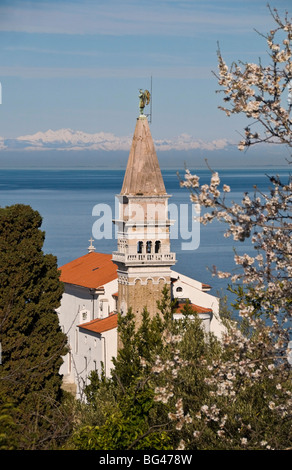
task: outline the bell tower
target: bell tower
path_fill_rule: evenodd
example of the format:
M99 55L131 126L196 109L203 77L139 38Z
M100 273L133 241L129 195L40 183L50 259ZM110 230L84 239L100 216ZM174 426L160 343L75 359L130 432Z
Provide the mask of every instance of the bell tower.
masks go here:
M170 228L171 222L168 217L168 202L169 196L166 192L147 118L143 113L145 103L142 98L143 94L140 89L140 115L137 120L121 192L117 197L119 202L119 218L113 222L117 225L117 251L113 252L112 259L118 268L118 311L125 314L130 307L135 315L138 324L144 307L147 307L149 314L153 315L157 313L157 301L161 299L161 295L165 284L170 286L171 276L171 268L176 262L175 253L170 252Z

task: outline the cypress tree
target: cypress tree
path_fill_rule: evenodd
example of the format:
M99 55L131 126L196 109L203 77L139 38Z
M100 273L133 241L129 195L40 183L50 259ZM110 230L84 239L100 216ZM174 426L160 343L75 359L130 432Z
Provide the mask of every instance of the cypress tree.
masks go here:
M40 230L42 219L39 213L29 206L19 204L0 209L0 340L2 349L0 371L0 405L11 400L18 411L16 420L19 448L30 449L42 448L53 431L52 411L60 402L62 392L61 387L62 377L58 374L62 361L62 357L66 352L66 336L61 332L56 310L60 304L63 288L59 278L56 256L43 253L44 232Z

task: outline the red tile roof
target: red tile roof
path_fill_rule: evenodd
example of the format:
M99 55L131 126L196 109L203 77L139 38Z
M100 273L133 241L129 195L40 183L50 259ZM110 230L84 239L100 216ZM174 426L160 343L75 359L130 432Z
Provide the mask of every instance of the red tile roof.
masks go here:
M112 256L113 255L93 252L91 252L74 260L66 264L59 268L61 272L60 280L65 283L72 284L89 288L98 288L117 278L117 266L112 261Z
M202 288L205 289L211 289L211 286L207 284L202 283Z
M195 305L196 304L189 304L193 311L197 313L212 313L212 309L211 308L207 308ZM179 313L181 312L185 304L186 303L179 303L177 307L176 312Z
M78 324L79 328L85 329L96 333L100 333L113 329L117 327L118 314L112 314L107 317L103 319L95 319L89 322L79 325Z

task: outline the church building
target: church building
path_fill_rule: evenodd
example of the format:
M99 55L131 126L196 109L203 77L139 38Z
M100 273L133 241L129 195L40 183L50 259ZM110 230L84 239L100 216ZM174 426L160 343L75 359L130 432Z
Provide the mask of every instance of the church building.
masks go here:
M101 372L102 363L108 377L112 367L112 358L116 356L118 347L117 322L118 312L125 314L131 306L138 326L145 306L150 315L157 314L157 301L161 299L162 291L165 285L169 286L171 297L178 299L176 318L180 318L182 305L188 298L194 311L199 315L206 330L220 336L222 328L218 318L219 308L219 299L209 293L210 286L176 272L174 268L176 261L176 254L170 250L170 227L173 221L169 220L168 207L169 196L166 191L147 117L143 112L144 104L140 102L140 114L137 120L122 187L119 196L119 216L114 222L117 228L117 250L110 254L97 253L91 242L88 253L62 266L60 278L66 288L58 312L61 326L68 338L70 351L64 359L60 372L64 378L64 387L71 390L78 398L82 398L82 392L92 369Z

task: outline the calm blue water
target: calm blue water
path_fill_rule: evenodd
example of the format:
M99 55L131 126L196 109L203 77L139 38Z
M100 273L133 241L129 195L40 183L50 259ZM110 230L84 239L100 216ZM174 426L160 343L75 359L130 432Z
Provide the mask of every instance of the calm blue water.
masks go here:
M29 204L34 209L39 211L43 218L43 229L46 233L44 251L56 255L60 266L86 253L92 233L92 227L98 217L92 215L93 207L99 204L109 205L115 219L115 195L120 192L123 180L124 171L116 170L87 170L31 169L27 170L7 169L0 171L0 207L18 203ZM233 257L234 246L239 254L253 249L248 244L236 243L230 238L224 238L223 234L225 230L224 225L217 222L199 228L199 247L194 250L182 250L182 238L172 240L172 251L176 251L178 261L174 269L203 282L212 285L214 295L220 290L226 288L226 281L211 277L207 268L215 265L221 270L229 270L234 268ZM270 184L268 179L264 174L268 170L223 170L219 172L222 182L231 186L230 198L239 202L244 191L253 192L253 187L255 183L261 191L266 191ZM178 205L183 204L189 204L189 215L191 211L188 192L180 188L178 178L175 171L168 170L163 172L166 189L171 196L169 203ZM94 244L97 251L109 253L116 249L116 240L112 229L112 238L95 240ZM211 173L207 170L198 170L202 183L209 183ZM276 172L284 178L288 175L288 171L280 170ZM180 218L177 227L180 236ZM275 170L271 170L271 174L275 174Z

